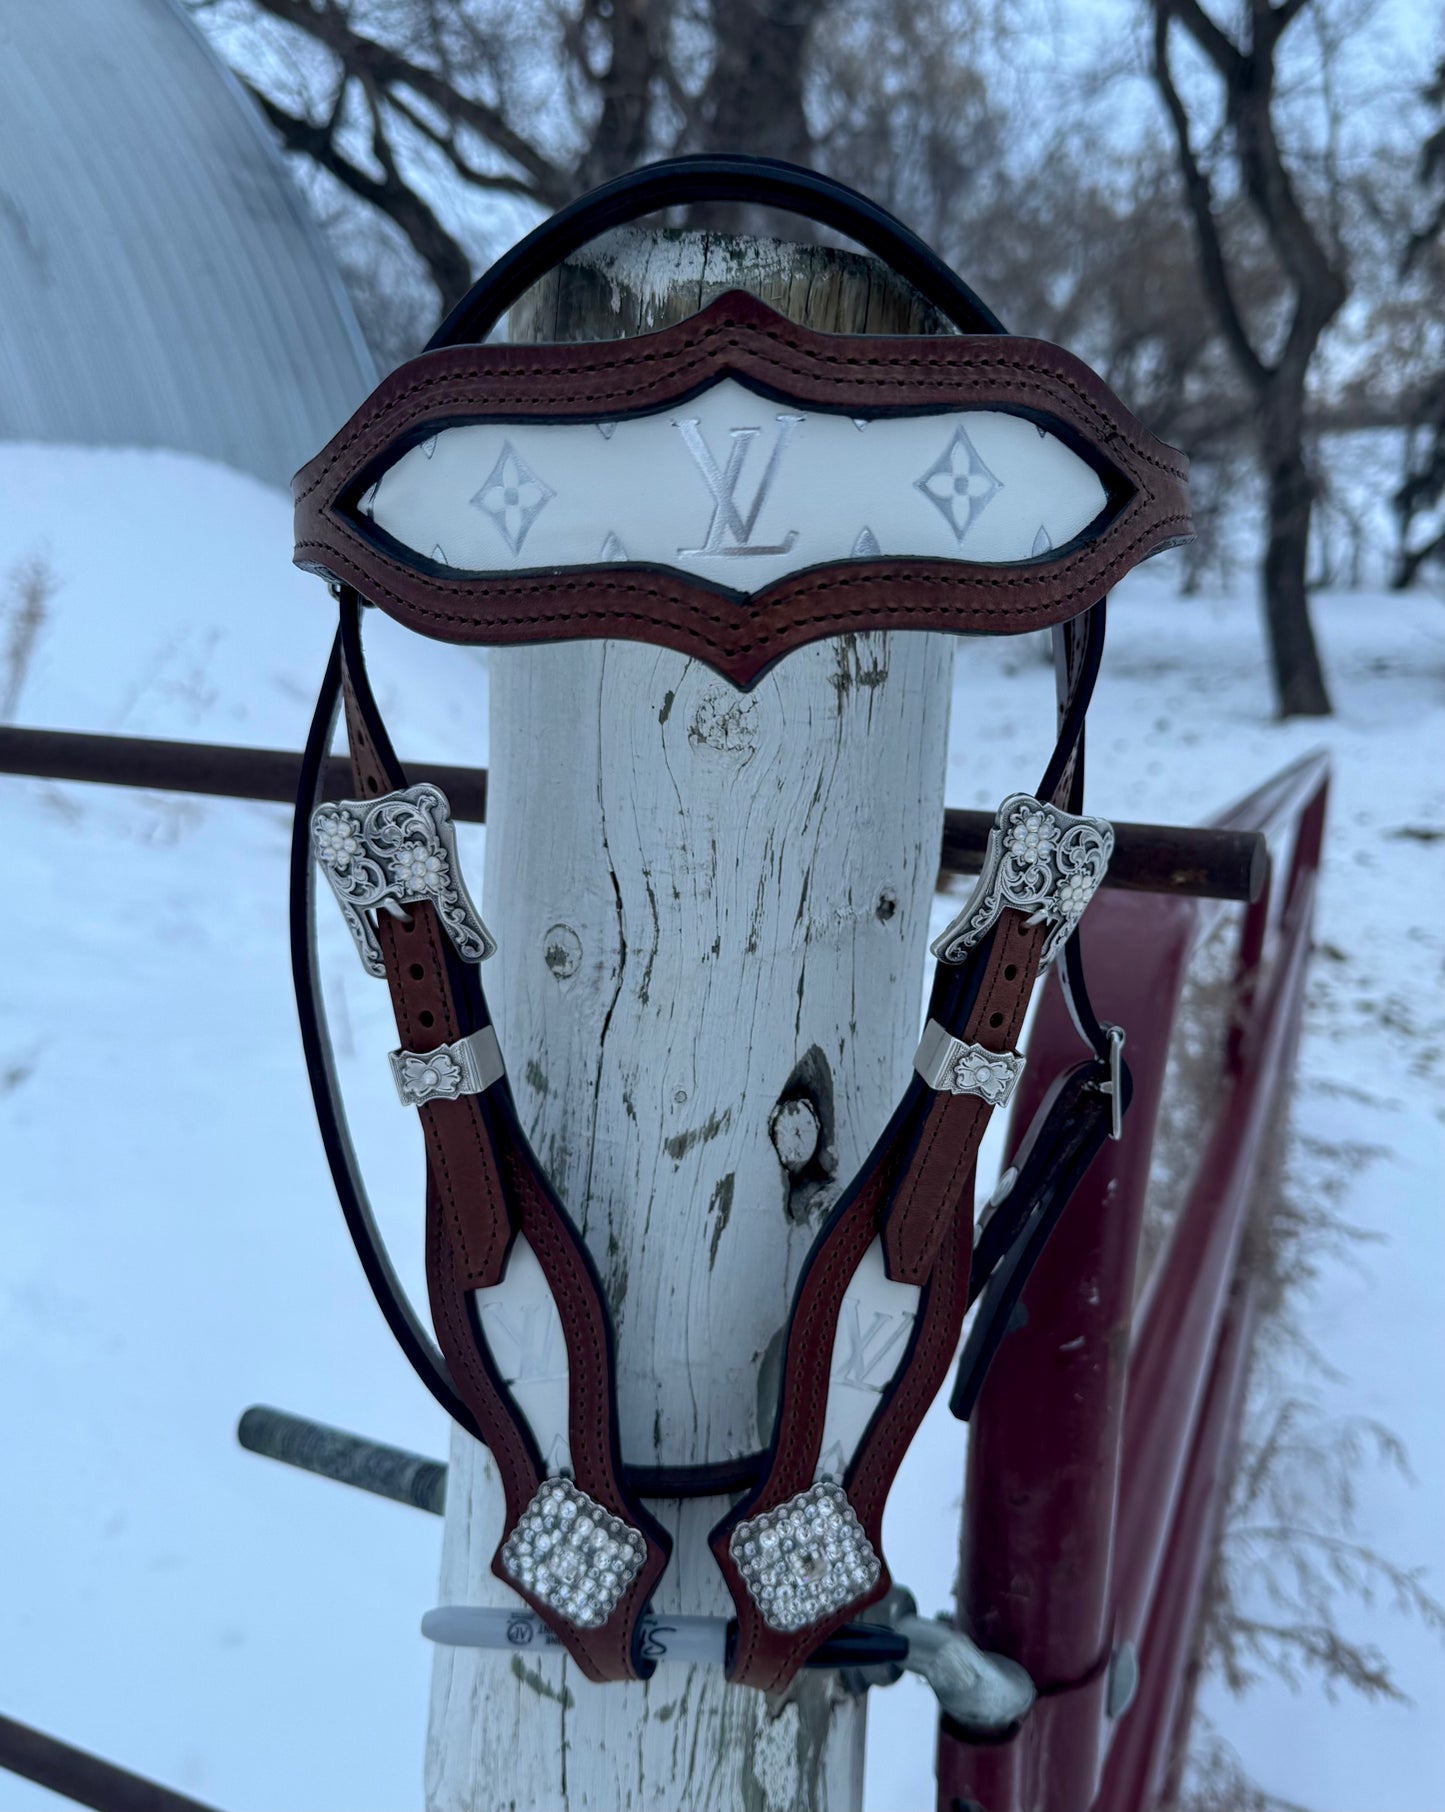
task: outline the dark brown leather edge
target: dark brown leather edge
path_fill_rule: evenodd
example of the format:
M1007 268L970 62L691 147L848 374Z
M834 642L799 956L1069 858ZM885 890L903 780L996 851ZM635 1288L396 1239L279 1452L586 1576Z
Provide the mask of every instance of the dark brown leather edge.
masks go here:
M1187 476L1187 460L1148 431L1087 365L1063 348L1035 339L994 335L854 336L819 333L791 322L745 291L733 290L674 327L618 341L468 345L423 354L392 371L321 451L295 474L292 487L300 522L309 521L391 447L432 427L469 419L588 421L655 412L731 374L783 399L840 412L911 413L999 404L1040 409L1083 435L1105 458L1116 459L1116 441L1133 449L1138 461L1159 471L1159 488Z
M887 1589L887 1570L867 1600L852 1600L835 1622L812 1624L790 1636L769 1629L759 1615L728 1549L737 1524L780 1504L812 1485L821 1449L832 1346L846 1288L874 1237L896 1172L895 1154L889 1152L828 1232L823 1245L815 1251L801 1281L788 1324L774 1442L767 1475L757 1489L733 1508L710 1533L709 1544L738 1610L739 1635L728 1676L736 1682L776 1690L823 1637L820 1631L837 1627ZM777 1672L783 1654L796 1657L784 1673ZM876 1531L868 1537L882 1557Z
M743 691L753 686L775 662L802 645L833 635L874 629L1009 634L1047 628L1078 615L1149 554L1174 543L1147 524L1134 540L1123 539L1126 528L1136 526L1137 499L1123 510L1101 537L1050 562L1007 568L918 559L836 563L793 574L750 601L735 602L681 573L617 565L597 575L579 569L501 579L438 578L413 569L354 536L309 544L303 565L348 584L404 625L436 640L491 646L601 638L632 640L666 647L704 662Z
M633 1652L635 1624L667 1565L672 1545L664 1529L626 1488L617 1440L612 1341L599 1283L579 1249L580 1236L566 1222L525 1144L503 1133L499 1153L514 1200L521 1204L522 1228L546 1276L561 1315L569 1357L569 1437L575 1482L605 1508L639 1531L646 1547L644 1564L604 1625L590 1630L573 1628L540 1605L535 1605L593 1680L639 1678ZM492 1569L514 1589L520 1589L500 1568L499 1556Z

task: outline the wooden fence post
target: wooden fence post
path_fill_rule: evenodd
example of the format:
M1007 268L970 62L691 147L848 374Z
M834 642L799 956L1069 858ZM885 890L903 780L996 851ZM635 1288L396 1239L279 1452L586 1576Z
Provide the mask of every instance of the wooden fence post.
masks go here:
M501 946L487 976L520 1112L545 1168L582 1226L607 1288L617 1328L622 1451L635 1464L701 1462L753 1450L767 1437L769 1368L800 1264L823 1214L881 1129L906 1079L919 1028L926 931L938 864L951 668L948 637L874 632L817 643L796 653L745 696L693 660L635 643L601 642L491 652L489 824L483 911ZM862 1793L864 1710L828 1673L806 1674L778 1701L726 1685L720 1669L664 1663L648 1684L592 1686L563 1657L437 1650L425 1773L430 1812L482 1812L482 1808L771 1812L858 1808ZM576 340L625 336L680 321L723 290L744 287L807 327L837 332L942 332L933 311L873 260L814 246L627 229L561 267L513 311L513 339ZM440 1601L505 1604L511 1597L488 1569L501 1527L501 1493L485 1450L454 1429ZM677 1553L656 1602L663 1611L726 1614L730 1607L705 1542L726 1500L654 1506L677 1535ZM767 435L774 406L759 398L756 421Z

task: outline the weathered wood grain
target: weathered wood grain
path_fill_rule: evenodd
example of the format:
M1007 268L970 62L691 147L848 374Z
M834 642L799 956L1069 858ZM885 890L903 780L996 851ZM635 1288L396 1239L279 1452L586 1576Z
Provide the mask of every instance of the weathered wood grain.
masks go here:
M617 1320L623 1453L639 1464L716 1459L757 1446L772 1412L759 1398L759 1366L780 1333L800 1263L827 1206L882 1126L906 1078L917 1034L927 925L940 845L952 646L944 637L862 634L800 650L746 697L684 657L623 642L493 652L488 852L483 911L501 944L488 976L520 1108L543 1162L587 1234ZM511 1808L741 1812L857 1808L862 1790L863 1709L826 1675L806 1675L782 1703L726 1686L718 1670L665 1665L647 1685L592 1687L564 1660L439 1650L436 1661L425 1784L432 1812ZM664 325L739 284L807 324L824 329L910 331L933 326L913 296L870 260L822 248L636 232L618 234L541 285L515 312L514 338L597 338ZM500 1529L500 1497L484 1450L456 1434L449 1477L441 1601L506 1602L488 1567ZM725 1613L729 1606L704 1539L724 1504L659 1505L679 1548L657 1600L662 1610ZM790 1170L769 1133L780 1097L808 1098L821 1128L816 1152Z

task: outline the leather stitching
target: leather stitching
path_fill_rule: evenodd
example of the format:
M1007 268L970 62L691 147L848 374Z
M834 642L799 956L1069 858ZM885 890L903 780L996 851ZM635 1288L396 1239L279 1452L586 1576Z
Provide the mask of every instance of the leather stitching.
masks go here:
M895 584L924 589L1020 592L1024 577L1037 584L1038 575L1031 569L998 573L934 573L870 565L868 572L804 580L790 586L778 607L816 596ZM505 611L493 608L489 597L478 598L470 610L421 602L367 574L362 590L376 602L385 600L407 616L477 631L478 640L501 629L522 630L557 624L560 611ZM504 579L507 590L524 595L630 597L676 609L678 594L648 582L607 575L581 580L546 574ZM745 617L710 607L689 588L685 600L688 633L704 646L739 656L780 640L778 632L764 636L708 635L698 622L726 630L746 627ZM1051 593L1043 609L1030 611L1017 602L973 598L967 607L979 620L1015 618L1028 628L1044 613L1109 588L1094 570L1065 589ZM1091 567L1115 568L1170 527L1191 523L1187 511L1151 520L1147 527L1119 548L1109 544L1130 513L1127 509L1075 560L1107 552L1109 559L1090 561ZM452 595L449 585L402 563L355 537L365 556L356 566L373 565L404 575L412 593L443 600ZM644 610L610 603L598 632L616 635L618 622L653 627L658 618ZM790 608L787 629L820 629L831 623L850 621L842 611L828 608L797 616ZM339 541L314 537L296 542L296 554L333 554L356 560L356 550ZM880 601L869 605L870 616L891 619L917 617L917 607ZM587 620L580 614L567 622L575 628Z
M922 350L878 352L850 336L846 352L828 348L826 335L805 341L778 316L765 326L726 313L709 322L705 310L685 342L672 330L634 340L597 342L595 351L579 353L548 346L543 360L530 348L518 358L512 349L493 348L486 379L505 388L509 382L523 392L538 381L599 376L616 379L630 371L644 372L647 381L607 385L604 407L628 402L656 389L663 379L684 380L702 366L716 366L729 353L749 355L759 366L790 374L799 359L806 360L805 372L822 367L842 395L883 388L889 383L915 389L951 376L964 385L987 373L1023 376L1060 387L1097 423L1103 423L1106 441L1121 440L1145 461L1172 476L1183 476L1183 457L1158 441L1159 453L1139 441L1092 396L1066 365L983 349L997 343L986 338L961 367L956 357L957 336L918 342ZM360 441L386 427L389 435L403 432L426 413L411 406L437 391L454 388L471 373L455 370L476 349L464 348L418 358L420 373L388 393L380 404L366 404L330 449L311 464L309 480L294 491L298 504L309 496Z

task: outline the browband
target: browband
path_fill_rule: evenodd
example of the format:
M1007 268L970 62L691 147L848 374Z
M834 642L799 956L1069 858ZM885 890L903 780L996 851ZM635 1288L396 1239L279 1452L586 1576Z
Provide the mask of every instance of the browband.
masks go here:
M342 621L306 752L293 847L293 952L306 1053L328 1158L370 1284L404 1352L440 1403L493 1451L506 1497L505 1528L492 1568L539 1613L594 1680L646 1677L638 1621L669 1558L670 1540L643 1498L741 1492L709 1540L736 1607L729 1678L778 1691L821 1643L888 1590L881 1515L904 1451L951 1364L967 1305L988 1286L956 1394L966 1413L1035 1255L1073 1186L1128 1104L1119 1029L1101 1026L1089 1005L1074 930L1107 865L1113 832L1082 813L1084 716L1102 651L1105 590L1142 558L1189 535L1183 458L1152 438L1083 365L1055 347L1006 337L975 297L900 225L840 184L764 160L711 158L666 164L608 185L548 222L481 280L438 337L484 332L511 299L593 232L676 200L721 195L786 204L851 233L896 264L966 332L937 338L852 338L809 333L738 292L664 333L588 346L442 345L395 371L297 479L297 562L334 580ZM611 1318L590 1253L522 1133L479 974L493 943L467 895L441 793L406 782L364 672L361 603L368 601L431 637L489 644L608 636L649 641L704 660L742 689L792 649L823 636L879 626L970 633L1055 628L1060 738L1039 790L1003 802L975 893L945 933L915 1070L888 1125L816 1237L796 1288L768 1449L718 1467L629 1469L619 1453ZM399 1095L420 1114L427 1151L426 1258L435 1347L400 1290L376 1231L345 1132L327 1043L313 948L313 861L328 878L367 966L389 984L402 1045L391 1060ZM1057 1082L1014 1162L1012 1186L973 1247L973 1164L992 1109L1007 1103L1023 1061L1015 1050L1038 970L1060 952L1067 996L1093 1055ZM911 1318L911 1334L867 1419L839 1386L835 1354L846 1296L865 1280ZM535 1380L508 1343L501 1292L541 1315L566 1350L565 1380ZM321 778L339 701L344 709L357 798L321 805ZM647 461L647 509L627 518L614 455ZM796 456L813 447L833 480L821 486ZM1047 508L1061 511L1059 536L1029 526ZM859 499L878 517L848 543ZM1044 470L1049 502L1027 488Z
M1185 461L1151 435L1077 358L1034 340L952 336L896 338L829 336L794 325L748 294L733 291L675 327L622 342L469 346L430 351L395 370L296 479L296 563L355 590L407 626L444 641L502 644L611 636L650 642L702 660L743 690L791 650L820 638L870 628L1006 634L1051 627L1076 615L1142 559L1188 537ZM740 507L745 462L713 451L752 452L722 425L729 405L757 418L746 434L771 436L773 462L756 482L779 534L772 543ZM1016 538L1006 557L979 558L974 549L1002 515L1011 480L1025 493L1008 522ZM1078 504L1059 526L1044 523L1049 501L1071 485ZM710 439L697 412L716 397L721 427Z

